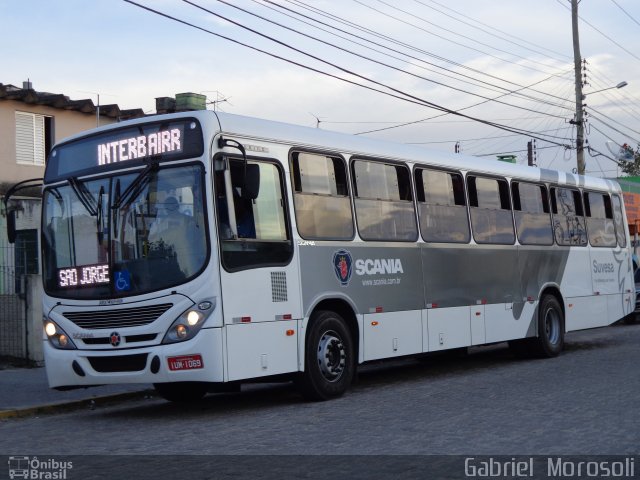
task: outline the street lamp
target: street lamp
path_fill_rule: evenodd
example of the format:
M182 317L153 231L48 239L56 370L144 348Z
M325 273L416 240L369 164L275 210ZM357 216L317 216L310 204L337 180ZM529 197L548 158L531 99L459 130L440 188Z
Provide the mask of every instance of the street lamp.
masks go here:
M580 175L584 175L585 171L584 148L584 135L583 112L583 103L587 95L582 93L582 89L581 80L578 74L580 65L579 56L576 62L576 116L575 121L571 121L576 125L576 146L577 168L577 173ZM614 86L588 93L589 95L603 91L613 89L617 89L625 87L628 83L623 81Z
M628 81L622 81L615 86L602 89L587 93L590 95L604 91L610 90L613 89L619 89L624 87L628 85ZM582 94L582 100L586 99L587 94Z

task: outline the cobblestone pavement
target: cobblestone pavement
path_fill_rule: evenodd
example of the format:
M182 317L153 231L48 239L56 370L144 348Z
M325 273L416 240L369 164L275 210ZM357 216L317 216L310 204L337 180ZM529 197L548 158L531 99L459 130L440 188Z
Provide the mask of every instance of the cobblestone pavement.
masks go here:
M291 385L250 385L238 393L208 395L203 401L190 405L171 404L155 397L106 406L38 417L8 419L0 422L0 453L5 454L156 454L466 454L481 455L640 454L640 325L618 325L607 328L568 334L565 353L555 359L523 360L514 358L504 344L474 349L464 358L429 357L426 361L407 359L362 367L358 383L342 398L327 402L311 403L303 402Z

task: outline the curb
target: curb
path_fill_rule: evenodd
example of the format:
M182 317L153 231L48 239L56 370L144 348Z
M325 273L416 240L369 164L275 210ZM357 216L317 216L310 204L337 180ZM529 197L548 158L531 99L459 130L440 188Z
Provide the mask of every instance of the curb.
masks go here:
M141 391L112 394L83 399L22 408L11 408L0 411L0 420L15 418L19 418L43 414L61 413L79 409L85 407L91 408L100 405L105 405L114 402L143 398L147 396L156 393L152 390Z

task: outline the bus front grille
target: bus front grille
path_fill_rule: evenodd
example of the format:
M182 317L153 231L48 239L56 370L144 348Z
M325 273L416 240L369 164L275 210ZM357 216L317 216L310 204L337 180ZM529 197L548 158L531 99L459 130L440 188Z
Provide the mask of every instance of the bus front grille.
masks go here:
M78 326L85 329L99 329L122 328L140 326L151 324L174 305L170 303L140 307L109 310L87 311L71 311L63 312L62 315Z
M110 356L88 357L88 360L95 371L100 373L123 372L131 372L144 370L146 366L148 354L139 354L119 356Z

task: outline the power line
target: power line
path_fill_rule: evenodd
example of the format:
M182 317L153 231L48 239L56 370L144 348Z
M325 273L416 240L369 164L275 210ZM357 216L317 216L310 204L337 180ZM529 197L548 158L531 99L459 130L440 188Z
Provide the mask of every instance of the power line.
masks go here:
M502 152L496 152L484 154L477 154L473 156L475 156L479 157L490 156L503 155L513 153L519 153L526 152L529 150L525 149L523 150L510 150ZM564 145L551 145L553 146L537 147L536 148L537 150L541 150L545 149L562 147Z
M452 15L448 14L437 8L430 6L419 0L414 0L415 2L440 13L456 21L481 31L487 34L535 53L543 55L547 55L540 51L525 46L496 34L494 31L499 32L506 36L517 39L517 40L547 51L565 58L566 59L571 59L572 57L533 43L523 38L515 36L496 27L482 22L453 9L434 0L429 1L460 16L491 29L492 30L486 30L470 23L456 18ZM558 60L562 62L566 60Z
M324 25L337 31L342 32L360 40L405 57L450 73L451 75L443 73L416 63L382 51L370 46L336 33L335 33L285 12L294 12L286 7L279 6L283 11L278 10L274 7L258 1L259 0L250 0L258 5L269 9L289 18L321 31L325 33L361 47L375 52L385 56L433 73L460 82L480 87L495 92L501 93L506 91L526 99L531 99L540 102L546 102L538 98L521 93L517 90L510 90L504 87L452 70L395 49L364 38L351 32L347 32L338 28L316 20L320 25ZM266 18L258 16L264 20L295 32L321 42L326 43L322 40L315 38ZM546 92L527 87L526 88L535 92L558 99L564 102L569 102L568 99ZM299 16L307 18L305 15L295 12ZM483 85L488 85L495 88L490 88ZM248 12L252 15L256 16L258 15ZM464 80L462 78L471 80L472 81ZM342 47L336 47L335 48L342 49Z
M138 3L132 0L124 0L124 1L137 7L165 18L182 24L242 46L258 52L314 72L357 86L408 102L451 113L466 118L471 119L483 124L514 133L519 133L539 140L563 146L566 145L542 138L533 132L528 132L524 130L511 127L473 117L454 111L433 103L369 79L359 74L351 73L359 78L363 78L375 84L379 84L393 91L397 92L397 94L388 92L344 78L292 60L247 44L239 41L230 37L225 36L152 8ZM186 0L182 0L186 3L191 3Z
M370 130L365 131L356 133L356 135L372 133L393 129L424 122L428 120L434 119L446 115L445 113L423 119L411 121L387 127ZM472 108L473 108L488 102L490 100L486 100L466 107L461 108L457 110L458 112ZM552 76L530 85L531 86L541 83L551 78L556 75L552 75ZM565 118L561 116L550 115L557 118ZM542 112L534 112L537 113L544 113ZM549 116L549 113L544 115ZM522 88L528 88L527 86Z
M375 0L379 3L417 19L423 22L445 31L451 34L473 41L478 44L520 59L546 67L550 67L548 65L500 48L488 44L453 30L445 28L420 16L402 9L396 6L390 4L383 0ZM391 18L419 29L444 40L485 54L506 62L518 64L514 62L498 57L494 56L485 52L454 41L417 26L410 22L407 22L383 12L365 4L359 0L352 0L355 2L366 7ZM546 74L551 73L537 69L533 69ZM519 63L518 65L522 67Z
M494 126L501 129L515 133L522 132L527 135L537 139L543 140L534 133L530 132L524 133L525 131L479 119L439 105L385 84L367 77L356 72L328 61L304 51L256 30L241 24L222 15L214 12L189 0L182 0L186 3L246 30L271 41L315 60L337 69L343 72L387 89L403 96L391 95L392 96L423 105L445 112L476 120L481 123ZM155 13L158 13L149 7L144 8ZM123 0L133 4L140 5L130 0ZM543 113L521 107L516 107L526 110ZM364 86L355 82L348 81L356 85ZM211 31L198 27L199 29L210 32ZM380 90L367 87L373 90L380 92ZM166 14L161 15L171 18ZM341 78L334 75L334 78ZM559 119L564 117L557 116Z
M640 26L640 22L639 22L621 6L614 0L610 0L622 11L633 21Z
M640 61L640 57L639 57L629 50L601 31L591 23L580 16L579 18L585 23L605 38L636 59ZM560 1L562 0L555 0L565 8L570 9Z
M315 14L332 20L347 26L352 29L363 32L374 37L390 42L394 44L469 71L509 84L519 87L523 87L523 85L517 83L468 66L417 47L364 27L362 25L354 23L315 7L306 4L300 0L284 0L306 10L308 10ZM309 16L279 4L272 0L263 0L264 2L302 17L360 39L374 44L383 48L391 50L395 52L445 70L458 75L462 74L445 68L441 66L390 48L384 45L354 34L350 31L342 29L321 21L316 17ZM557 98L563 101L567 101L567 99L556 96L547 92L531 89L532 91ZM473 77L464 76L468 79Z
M506 135L492 136L466 139L462 138L458 138L454 140L448 140L425 142L403 142L407 144L419 145L438 144L442 144L460 142L467 142L474 141L512 137L516 136L517 137L522 136L519 134L510 134ZM557 131L557 129L551 129L546 131ZM538 131L538 133L544 132L545 130L541 131ZM570 127L564 127L567 128L572 128Z
M408 71L363 55L318 38L257 14L241 7L232 4L224 0L217 0L218 2L243 12L267 22L298 34L352 55L371 62L431 83L460 92L513 107L539 113L541 112L497 100L505 94L495 98L491 98L443 83ZM526 95L520 94L518 90L512 91L507 91L507 95L512 94L517 94L528 100L543 103L547 103L551 105L569 110L567 107ZM186 2L192 5L202 9L213 15L217 16L255 33L258 31L253 30L214 12L190 2ZM265 38L273 39L270 36Z

